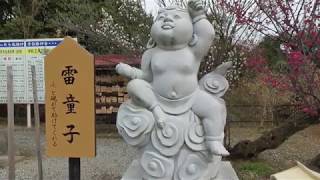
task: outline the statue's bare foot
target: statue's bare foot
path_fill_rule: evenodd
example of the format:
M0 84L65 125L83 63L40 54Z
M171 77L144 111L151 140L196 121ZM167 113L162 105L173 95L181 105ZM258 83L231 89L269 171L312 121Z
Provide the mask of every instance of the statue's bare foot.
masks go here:
M231 154L226 150L226 149L223 144L219 141L207 141L206 143L208 147L210 153L217 155L223 156L227 156Z
M160 129L164 129L166 124L164 123L166 122L164 122L160 120L161 121L157 120L158 123L157 124Z
M166 128L165 127L165 123L166 115L160 107L161 106L156 106L153 110L153 112L152 110L155 119L159 128L162 129Z

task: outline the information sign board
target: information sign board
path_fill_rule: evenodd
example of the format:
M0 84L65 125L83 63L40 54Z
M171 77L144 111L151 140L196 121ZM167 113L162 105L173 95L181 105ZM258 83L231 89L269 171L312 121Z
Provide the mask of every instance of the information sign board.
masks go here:
M25 104L33 103L33 98L31 69L31 65L35 65L36 69L37 79L37 86L39 103L44 103L44 90L45 86L44 81L44 57L64 39L61 38L53 38L49 39L37 39L15 40L0 40L0 103L7 103L6 76L6 67L11 64L13 68L13 99L14 103L18 103Z

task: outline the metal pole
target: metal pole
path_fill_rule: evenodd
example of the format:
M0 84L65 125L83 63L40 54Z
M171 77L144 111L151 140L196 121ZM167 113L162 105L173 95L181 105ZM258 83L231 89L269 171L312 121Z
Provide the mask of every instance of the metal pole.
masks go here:
M14 112L13 93L13 79L12 66L7 66L7 102L8 122L8 154L9 168L8 179L10 180L14 180L15 178L15 153L14 134Z
M32 78L33 90L34 108L35 127L35 131L36 131L35 135L36 147L36 151L38 163L38 178L39 180L43 180L42 162L42 158L40 140L40 127L39 108L38 102L37 89L36 76L35 65L31 66Z
M69 158L69 180L80 180L80 158Z

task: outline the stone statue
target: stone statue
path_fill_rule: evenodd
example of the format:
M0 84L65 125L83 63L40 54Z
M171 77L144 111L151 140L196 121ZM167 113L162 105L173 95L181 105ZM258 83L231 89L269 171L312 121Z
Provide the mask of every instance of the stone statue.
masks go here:
M151 29L151 38L148 43L148 49L143 53L140 69L121 63L116 66L116 72L133 80L128 83L127 89L131 99L120 106L117 118L117 127L124 140L130 145L138 147L141 153L129 168L122 180L144 179L149 180L207 180L216 176L222 156L230 155L223 145L224 129L226 118L226 107L224 102L221 98L229 87L228 83L224 76L231 63L226 63L221 65L214 71L208 74L198 81L197 76L201 61L208 52L214 37L214 30L211 24L206 18L203 3L197 0L189 0L187 10L176 7L170 7L160 10Z

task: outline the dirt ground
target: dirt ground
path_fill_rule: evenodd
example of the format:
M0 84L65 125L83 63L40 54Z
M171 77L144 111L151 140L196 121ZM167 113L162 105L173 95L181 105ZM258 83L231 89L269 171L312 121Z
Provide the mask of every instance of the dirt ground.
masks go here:
M240 179L247 180L260 180L269 179L270 175L276 172L287 169L295 165L295 161L299 161L305 164L308 164L312 158L320 152L320 125L314 125L292 136L278 148L273 150L268 150L260 154L257 158L250 160L243 160L231 161ZM100 157L96 161L87 161L93 170L87 173L96 173L93 179L118 179L121 174L137 152L132 148L126 145L118 135L114 126L107 125L97 126L97 139L98 153L114 154L112 156L106 155L101 156L101 157L110 156L110 159L106 158L102 161ZM17 164L18 168L23 169L24 176L35 177L29 174L27 165L28 166L36 161L34 154L34 133L33 129L29 129L20 126L16 128L16 134L17 154L20 158ZM271 128L242 127L236 126L231 126L231 146L242 140L247 139L253 140ZM93 163L102 163L111 167L103 167L107 169L102 169L101 168L102 176L99 170L95 169ZM0 179L6 177L6 165L2 163L0 157L0 177L2 168L3 173ZM42 131L42 144L44 147L44 131ZM0 130L5 130L5 126L0 124ZM55 160L54 163L60 162L60 160ZM107 161L113 161L110 163ZM23 180L25 178L19 178ZM107 168L110 172L109 174Z

